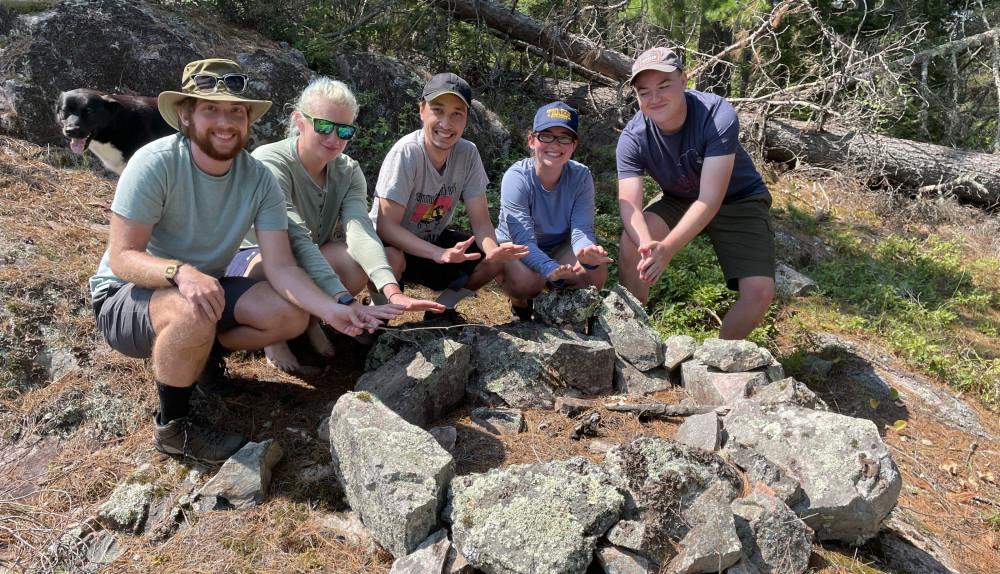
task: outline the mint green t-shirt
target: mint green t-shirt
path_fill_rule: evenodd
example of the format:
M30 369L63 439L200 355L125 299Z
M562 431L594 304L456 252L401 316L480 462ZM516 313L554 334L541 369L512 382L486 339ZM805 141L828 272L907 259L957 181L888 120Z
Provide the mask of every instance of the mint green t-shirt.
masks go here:
M181 261L211 276L221 277L251 225L258 230L287 230L284 196L268 169L244 150L236 157L229 172L222 176L209 176L195 165L190 152L191 141L179 133L156 140L138 150L129 161L119 180L111 207L112 212L133 221L154 226L145 251L154 256ZM89 279L92 296L105 289L112 282L124 283L110 269L108 252L105 251L96 274Z

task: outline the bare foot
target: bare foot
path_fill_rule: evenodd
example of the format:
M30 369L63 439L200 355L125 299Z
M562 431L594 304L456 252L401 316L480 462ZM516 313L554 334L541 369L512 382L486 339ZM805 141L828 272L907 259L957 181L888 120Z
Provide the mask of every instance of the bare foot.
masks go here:
M307 330L307 337L314 350L322 356L328 358L332 358L335 354L335 348L324 332L319 321L312 320Z
M290 374L314 375L320 373L321 369L301 365L286 343L282 342L264 348L267 363L274 368Z

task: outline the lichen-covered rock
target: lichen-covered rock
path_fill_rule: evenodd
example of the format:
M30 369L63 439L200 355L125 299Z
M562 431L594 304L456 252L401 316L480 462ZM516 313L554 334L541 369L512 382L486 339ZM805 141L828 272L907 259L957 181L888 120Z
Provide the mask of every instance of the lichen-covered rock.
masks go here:
M604 465L615 482L628 495L622 519L607 535L612 543L637 551L662 563L673 557L674 547L691 529L685 517L686 511L699 496L716 483L720 483L728 501L735 498L743 484L737 471L716 454L687 447L673 441L658 438L640 437L630 443L613 447L605 457Z
M602 300L598 290L593 286L580 289L553 289L545 291L535 298L533 306L536 320L557 327L567 327L579 333L587 334L590 320L596 315Z
M450 425L446 426L438 426L427 430L445 450L451 452L455 447L457 439L457 431L455 427Z
M712 452L718 449L720 439L718 415L714 412L688 416L678 429L675 440L680 443L693 448L698 448Z
M98 512L98 520L106 528L113 530L137 534L141 533L145 525L153 495L153 485L149 484L125 482L117 486L106 502L101 505Z
M759 404L788 404L816 410L829 410L825 402L821 399L811 390L802 383L791 377L788 377L763 386L755 388L750 400Z
M455 344L455 340L447 335L447 330L430 329L426 330L398 331L386 331L381 334L368 352L365 363L365 372L373 372L400 355L410 354L414 351L421 351L426 355L434 355L443 354L448 347Z
M596 395L610 393L613 378L614 351L606 341L549 327L532 329L513 328L475 337L473 341L476 369L466 391L489 403L499 400L514 408L551 408L556 396L589 394Z
M722 372L701 362L697 359L693 359L681 364L681 378L684 388L697 405L704 406L729 406L743 400L752 394L755 388L766 385L768 381L765 372L761 371L751 372Z
M455 472L453 459L430 434L408 423L367 392L346 393L337 401L330 418L330 443L333 462L351 508L358 513L376 540L398 558L409 554L438 527L438 513L444 502L446 489Z
M880 523L896 504L902 483L900 474L875 426L871 421L787 405L760 405L745 400L736 406L724 419L728 445L737 445L753 450L786 469L801 483L806 498L793 508L816 533L820 540L838 540L851 544L859 544L878 534Z
M598 313L598 323L599 329L595 328L595 334L607 338L620 356L642 371L646 371L662 365L664 359L662 342L655 330L649 325L648 316L639 301L623 286L617 285L604 299Z
M708 337L694 353L694 358L711 367L730 373L749 371L767 366L774 359L769 353L765 356L757 345L749 341L743 340L726 340Z
M692 337L687 335L675 335L668 338L664 341L664 360L663 367L669 371L673 371L679 367L683 362L691 358L698 347L696 340Z
M759 346L759 351L765 358L768 363L764 368L765 373L768 381L773 382L783 379L786 377L783 365L774 357L772 353L765 348Z
M369 392L408 422L418 426L425 427L449 412L464 401L466 383L471 369L471 347L448 339L441 339L439 348L432 350L413 350L399 354L376 370L365 373L356 383L355 390Z
M528 465L514 465L486 473L458 477L452 483L449 519L452 524L453 542L474 567L488 574L583 574L591 561L596 542L618 518L624 499L599 467L579 456L570 460Z
M216 475L197 493L196 508L203 511L225 509L246 509L254 507L264 500L271 479L272 469L283 456L283 450L272 438L261 442L249 442L227 460Z
M798 574L806 570L811 552L813 532L784 502L760 489L755 489L749 496L735 500L732 504L732 510L735 515L736 527L742 547L747 559L763 573L789 574Z
M692 574L718 572L734 564L739 560L741 552L741 543L736 530L730 503L730 491L724 483L717 481L697 497L684 514L684 519L692 527L680 542L681 550L669 563L667 570L677 574Z
M672 388L673 384L670 371L663 367L657 367L643 372L624 359L616 356L614 366L614 389L617 394L645 395Z

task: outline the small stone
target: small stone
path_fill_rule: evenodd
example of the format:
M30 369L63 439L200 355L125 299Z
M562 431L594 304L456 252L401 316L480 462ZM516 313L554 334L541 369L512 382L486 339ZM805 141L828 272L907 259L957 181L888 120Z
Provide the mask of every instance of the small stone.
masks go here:
M451 545L445 529L440 529L426 539L410 554L396 560L391 567L390 574L417 574L440 573L444 567Z
M818 289L818 285L814 280L790 267L784 263L778 261L775 271L775 288L777 293L781 296L786 298L795 297L801 297L813 293Z
M584 436L595 436L598 432L598 427L601 420L601 416L600 413L595 411L586 416L583 420L576 425L571 432L570 437L575 440L578 440Z
M703 449L709 451L716 451L719 447L719 422L716 412L688 416L678 429L675 439L676 441L691 447Z
M663 343L664 347L664 360L663 367L669 371L673 371L679 367L683 362L691 358L697 349L697 342L693 337L686 335L675 335L670 337Z
M145 525L153 495L153 485L146 484L123 483L116 487L108 499L100 508L98 512L98 519L103 526L112 530L136 534L141 533Z
M597 454L603 454L608 452L614 445L608 442L599 440L592 440L588 445L588 451Z
M694 354L694 358L708 366L716 368L726 373L744 372L768 366L773 359L769 354L765 356L757 345L751 342L743 340L726 340L714 338L709 338L704 341L702 345Z
M356 512L350 511L346 512L331 513L321 517L318 521L320 526L333 531L335 536L348 542L360 546L368 546L372 544L372 536L370 531L363 523L360 517Z
M428 431L446 451L451 452L454 448L457 441L457 432L455 427L451 426L439 426L429 429Z
M495 435L507 435L522 433L525 428L525 422L521 411L517 409L510 409L481 407L473 410L471 414L471 419L474 424Z
M225 462L218 472L197 494L196 509L201 511L227 509L246 509L254 507L264 500L271 478L271 470L283 456L283 449L272 438L261 442L249 442Z
M568 397L557 397L554 406L554 410L567 416L574 417L584 412L593 408L597 405L597 401Z
M656 564L639 554L610 545L601 545L595 553L597 559L605 574L655 574L658 570Z

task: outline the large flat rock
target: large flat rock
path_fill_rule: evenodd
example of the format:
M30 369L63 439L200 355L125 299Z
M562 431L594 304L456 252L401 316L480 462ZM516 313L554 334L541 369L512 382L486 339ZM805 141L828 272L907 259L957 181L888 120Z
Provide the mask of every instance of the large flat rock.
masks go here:
M439 527L438 514L445 501L446 489L455 472L452 456L442 448L432 435L407 422L368 392L345 393L337 402L330 417L330 447L336 473L352 509L357 513L379 543L399 558L407 555Z
M450 518L454 543L473 567L488 574L583 574L591 562L597 541L618 518L624 499L599 466L579 457L570 460L528 465L515 465L481 474L458 477L451 484Z
M895 506L902 483L900 474L875 426L871 421L789 405L759 405L746 401L736 406L724 419L724 427L728 436L727 446L742 447L756 452L789 471L800 483L805 497L794 509L822 540L838 540L851 544L859 544L875 536L882 521Z

